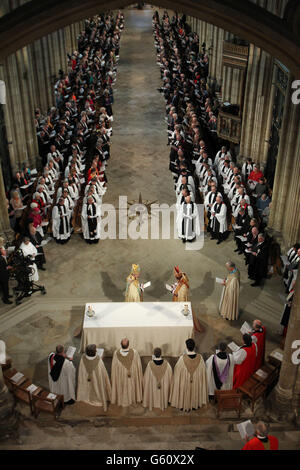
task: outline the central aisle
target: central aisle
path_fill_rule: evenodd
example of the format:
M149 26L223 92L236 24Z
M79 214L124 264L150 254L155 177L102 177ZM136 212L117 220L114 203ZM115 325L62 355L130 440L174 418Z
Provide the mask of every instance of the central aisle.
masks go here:
M170 204L174 204L174 196L172 178L168 170L169 162L169 147L167 147L167 127L164 120L165 114L165 101L157 89L161 84L159 68L156 63L156 54L152 29L152 20L153 10L127 10L125 16L125 27L121 37L120 53L114 97L115 101L113 108L114 116L111 155L107 172L108 182L108 190L104 202L118 204L118 196L128 196L128 200L137 200L141 191L143 199L154 200Z

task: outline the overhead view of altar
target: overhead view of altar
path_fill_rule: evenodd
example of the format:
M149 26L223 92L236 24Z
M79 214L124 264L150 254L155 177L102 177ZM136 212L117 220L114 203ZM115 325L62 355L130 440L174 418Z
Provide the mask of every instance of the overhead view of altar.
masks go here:
M300 49L297 22L300 11L294 0L231 0L162 2L161 6L125 1L107 2L56 0L49 2L3 0L0 4L0 340L0 450L184 450L299 450L300 275L300 160L299 105Z

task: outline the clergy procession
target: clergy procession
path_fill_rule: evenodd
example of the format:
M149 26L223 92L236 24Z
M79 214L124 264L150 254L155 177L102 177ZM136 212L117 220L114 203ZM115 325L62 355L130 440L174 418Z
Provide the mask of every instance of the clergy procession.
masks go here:
M110 437L115 422L134 419L128 426L145 426L143 418L169 427L174 417L178 426L220 422L220 412L237 411L239 420L254 418L253 434L242 436L245 450L278 450L278 442L261 419L272 420L264 400L277 384L287 354L285 347L293 348L289 334L297 324L294 320L299 294L300 243L294 238L284 245L270 221L278 196L270 171L255 154L242 152L236 141L219 136L226 101L216 83L212 84L213 38L205 38L186 16L140 3L136 6L100 13L83 21L67 55L66 70L60 69L52 80L52 105L45 109L36 101L32 110L39 154L34 165L14 163L11 182L6 189L6 207L13 240L0 236L0 284L3 304L0 308L0 366L5 384L16 399L27 403L34 418L44 411L73 425L72 420L106 427ZM164 207L175 211L169 222L169 236L164 236ZM144 208L144 218L131 217L129 208L137 202ZM163 234L151 237L156 219ZM221 424L233 426L237 423L226 416ZM1 353L5 341L12 359ZM157 202L159 207L157 220L151 211ZM49 297L38 298L34 293L46 294L45 284ZM129 202L122 206L122 190ZM228 41L221 39L224 52ZM40 349L37 361L33 349ZM38 400L44 401L39 410Z

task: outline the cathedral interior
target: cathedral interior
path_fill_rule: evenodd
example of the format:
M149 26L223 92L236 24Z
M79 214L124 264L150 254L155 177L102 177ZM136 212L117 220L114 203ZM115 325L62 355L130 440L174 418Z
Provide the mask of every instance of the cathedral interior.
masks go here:
M184 16L188 30L199 35L199 47L208 57L207 87L219 103L216 126L210 136L212 156L225 144L240 166L249 158L259 165L268 183L272 203L265 232L278 244L282 256L300 240L300 100L297 92L300 82L300 5L297 0L225 0L160 1L154 4L133 4L128 0L89 0L85 2L74 0L1 0L0 5L0 79L6 90L0 89L0 235L9 247L15 236L7 211L7 201L16 173L27 167L41 171L43 165L34 116L37 109L45 116L56 103L55 86L60 76L69 70L72 53L78 49L78 39L87 18L103 14L125 14L115 80L110 158L106 169L107 187L103 202L120 210L120 197L126 196L129 201L174 205L175 201L173 177L169 169L169 153L165 100L158 90L162 85L153 36L153 13ZM260 286L251 287L246 267L236 251L232 230L219 247L204 230L202 249L189 251L177 238L163 239L119 237L100 240L98 244L86 244L76 225L68 244L56 244L52 237L44 247L46 270L39 270L39 284L45 286L46 296L39 292L10 305L0 302L0 340L4 341L13 368L21 372L35 384L49 390L47 362L49 354L58 344L77 347L73 365L78 368L80 357L81 331L85 304L97 302L123 302L125 293L126 281L132 262L140 264L142 281L151 281L151 287L144 292L144 302L168 302L172 299L164 284L172 284L174 265L188 273L193 310L203 329L193 332L197 350L205 360L215 351L220 341L241 343L241 325L259 318L267 330L265 358L275 351L281 351L282 361L276 382L269 393L252 402L244 397L240 417L233 411L224 411L218 417L216 404L212 401L206 406L188 413L175 408L149 410L138 405L122 408L111 404L107 410L80 403L65 407L56 418L51 414L41 412L36 419L28 404L16 399L0 377L0 450L192 450L198 447L211 450L239 450L244 446L236 427L239 422L248 420L269 422L272 435L278 436L280 450L296 450L300 448L300 374L298 364L292 361L296 341L300 342L300 276L296 277L293 302L286 337L278 333L287 295L282 275L284 266L274 267ZM216 277L225 277L227 260L233 261L240 271L239 319L227 321L220 317L218 309L221 293ZM111 356L107 355L103 360L110 375ZM142 366L145 371L150 356L142 356ZM173 368L177 358L169 357L169 362ZM122 228L117 216L117 233Z

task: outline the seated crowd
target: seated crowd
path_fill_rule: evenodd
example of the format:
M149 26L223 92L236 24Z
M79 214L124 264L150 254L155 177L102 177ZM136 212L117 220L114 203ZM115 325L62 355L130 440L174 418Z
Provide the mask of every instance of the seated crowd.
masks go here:
M267 235L266 231L271 203L271 192L259 164L254 163L249 157L242 165L238 165L225 145L215 154L212 136L213 130L209 124L212 114L216 120L218 113L218 101L207 84L207 73L208 57L203 46L200 53L198 36L191 32L184 20L174 16L171 21L166 11L161 20L157 12L153 17L153 26L158 65L160 66L163 85L160 90L164 96L166 104L166 119L168 126L168 144L171 148L170 153L170 170L173 176L176 196L178 237L184 242L193 242L200 231L199 213L195 205L199 203L204 204L206 229L212 239L216 239L218 245L224 241L232 229L237 253L244 256L249 278L254 282L250 286L259 286L262 280L274 271L280 252L279 245ZM295 269L286 274L289 280L295 275Z
M190 337L186 342L186 351L178 359L173 371L168 361L162 357L162 350L158 347L154 349L152 359L148 362L143 376L141 360L138 351L130 347L129 340L125 337L121 342L121 348L113 353L110 379L102 359L103 349L99 355L95 344L88 345L80 360L78 372L77 391L76 395L76 375L75 368L72 362L73 358L68 358L62 345L57 345L56 352L49 355L48 362L49 388L52 393L64 395L65 404L73 404L75 400L85 402L95 406L102 406L106 412L108 403L124 406L140 403L147 409L158 408L164 410L170 405L183 411L187 411L200 408L209 403L209 398L214 396L216 390L236 390L264 364L265 338L266 331L259 320L254 320L252 331L242 335L243 344L238 350L232 353L227 353L227 345L221 341L218 350L205 361L201 355L195 352L195 341Z
M77 232L82 231L83 237L88 243L96 243L100 236L100 215L102 198L106 191L107 179L105 173L107 162L110 156L110 138L112 134L112 121L113 85L116 79L116 66L119 55L120 34L124 27L124 15L120 12L114 17L110 15L102 15L86 20L85 27L78 39L78 50L69 56L68 73L60 72L60 77L57 81L54 88L56 103L44 116L37 108L35 115L35 119L40 155L43 167L41 172L32 171L27 167L16 173L7 203L11 226L16 233L17 249L25 236L29 237L31 243L38 249L42 250L42 242L46 233L51 233L56 242L65 243L69 240L73 231Z

